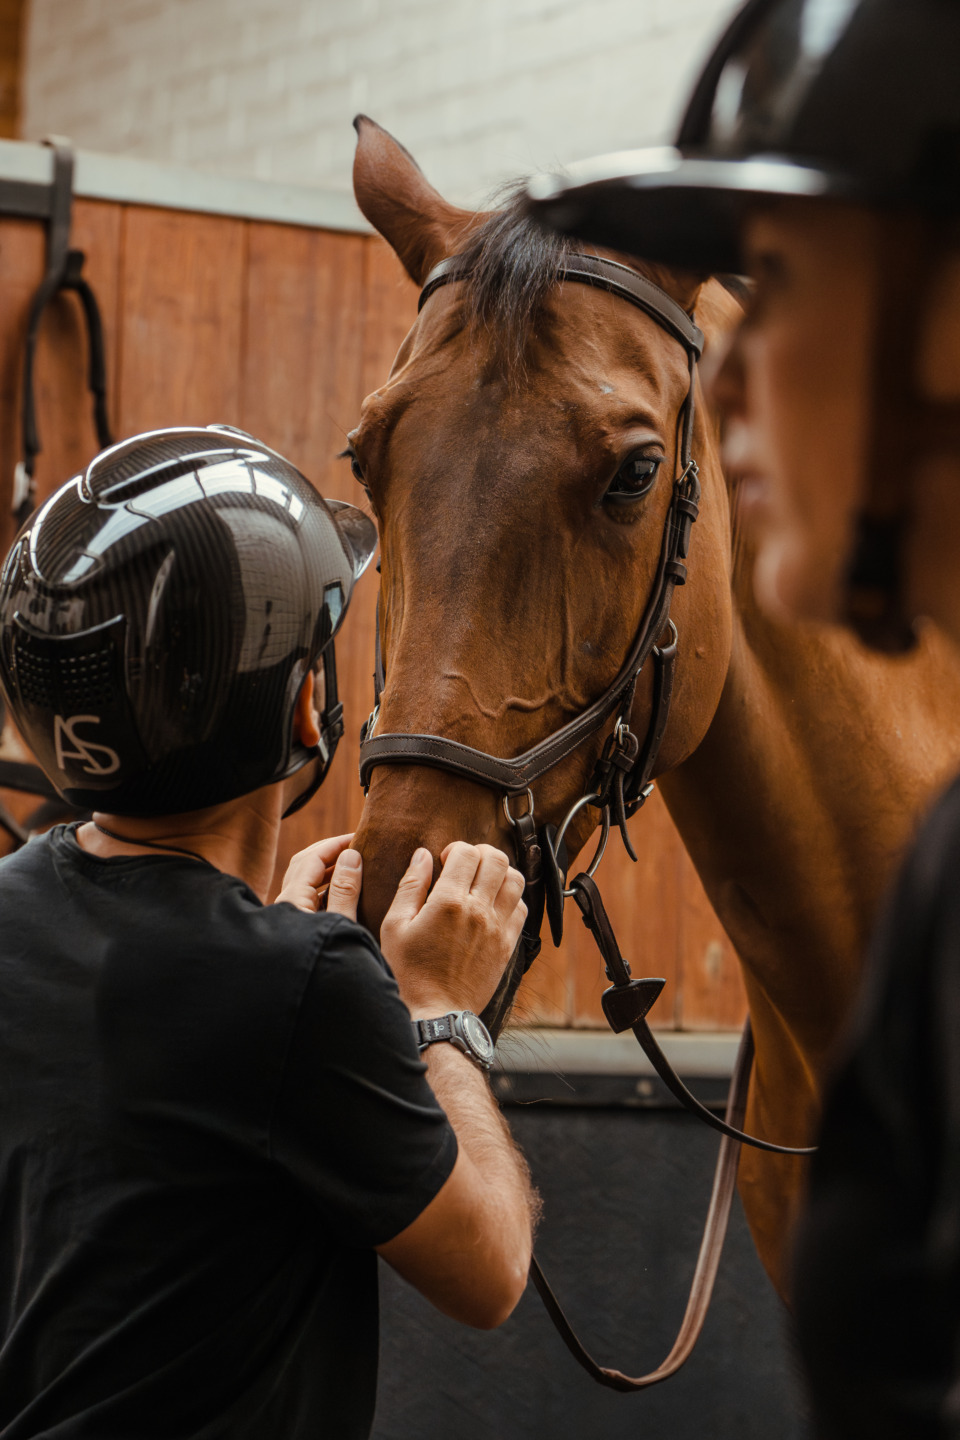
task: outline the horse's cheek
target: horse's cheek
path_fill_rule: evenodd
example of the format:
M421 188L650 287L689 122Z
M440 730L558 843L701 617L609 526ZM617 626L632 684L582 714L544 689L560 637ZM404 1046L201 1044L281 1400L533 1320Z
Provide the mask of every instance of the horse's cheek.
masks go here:
M714 536L705 536L711 543L699 547L691 544L688 583L677 593L671 612L678 629L678 656L673 705L658 768L662 772L675 768L698 747L711 724L719 703L730 662L733 618L729 581L723 557Z

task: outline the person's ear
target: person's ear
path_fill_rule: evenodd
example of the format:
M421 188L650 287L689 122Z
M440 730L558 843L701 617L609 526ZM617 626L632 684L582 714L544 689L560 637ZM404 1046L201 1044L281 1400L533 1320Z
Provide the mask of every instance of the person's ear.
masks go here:
M321 736L320 725L320 717L315 700L315 675L312 669L307 675L301 688L295 708L293 724L294 737L308 749L313 749L319 744Z
M916 382L922 398L936 404L955 404L960 401L960 248L955 244L943 252L927 287L920 333Z

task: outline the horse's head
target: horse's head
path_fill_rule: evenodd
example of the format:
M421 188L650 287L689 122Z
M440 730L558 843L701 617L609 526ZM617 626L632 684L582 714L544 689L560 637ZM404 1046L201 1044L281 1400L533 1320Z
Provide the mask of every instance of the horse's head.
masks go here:
M451 207L431 188L409 155L372 121L359 121L355 182L358 203L419 285L439 260L460 255L465 278L439 288L427 299L383 386L367 398L349 448L379 521L382 548L381 631L386 680L376 732L433 733L500 757L518 756L588 708L617 676L637 633L655 580L678 461L678 423L690 385L684 346L638 307L584 284L556 283L568 246L539 232L515 200L486 215ZM692 445L702 484L701 516L694 529L687 584L677 592L670 612L679 632L676 683L657 771L676 767L699 744L715 712L728 663L731 640L729 512L711 424L699 405ZM375 769L357 841L370 863L364 890L364 918L375 931L413 848L424 843L437 855L453 837L496 844L513 855L512 835L496 790L419 765L390 765ZM556 823L587 787L614 716L533 784L537 819ZM632 261L710 333L729 321L735 307L721 286ZM650 665L636 688L629 724L643 737L652 708ZM571 855L580 849L598 819L592 810L580 813L567 838Z

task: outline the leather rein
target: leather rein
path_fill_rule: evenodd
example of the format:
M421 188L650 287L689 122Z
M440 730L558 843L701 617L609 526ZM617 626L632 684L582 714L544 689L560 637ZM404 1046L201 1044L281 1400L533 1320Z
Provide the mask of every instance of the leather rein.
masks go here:
M699 469L692 453L695 412L696 368L705 340L694 320L665 291L626 265L594 255L569 254L558 269L557 280L600 288L640 308L687 350L689 386L678 417L678 468L664 525L655 579L630 649L616 677L586 710L519 756L507 759L434 734L376 732L384 680L378 609L374 709L361 731L360 778L366 792L376 766L417 764L455 774L498 792L514 836L518 867L524 875L528 913L515 962L484 1015L495 1034L502 1024L522 976L538 953L545 909L556 946L562 938L564 898L574 899L601 952L610 986L601 997L605 1015L615 1034L631 1028L659 1077L680 1103L723 1136L703 1240L680 1334L666 1360L654 1371L636 1378L594 1362L574 1333L534 1257L530 1276L567 1348L598 1383L623 1392L645 1388L670 1376L682 1365L694 1347L707 1312L729 1216L741 1142L779 1154L810 1155L813 1148L779 1146L742 1130L753 1054L752 1035L748 1018L732 1078L725 1120L700 1103L675 1072L647 1023L646 1015L666 984L662 978L635 978L621 953L593 877L604 852L612 823L617 825L630 858L637 860L626 825L653 791L652 777L669 718L679 637L670 610L674 588L685 583L691 531L700 511ZM611 720L615 719L585 793L574 803L559 827L537 825L532 785ZM589 868L567 885L565 835L575 816L587 806L601 811L601 837ZM643 741L632 732L629 722L638 678L649 660L654 667L651 715ZM441 287L466 278L459 255L442 260L425 278L418 309Z

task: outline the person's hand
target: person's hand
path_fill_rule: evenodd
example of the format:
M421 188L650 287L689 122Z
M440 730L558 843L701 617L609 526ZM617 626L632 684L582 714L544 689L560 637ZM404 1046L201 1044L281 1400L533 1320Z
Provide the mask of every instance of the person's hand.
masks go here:
M488 845L473 846L459 841L447 846L440 857L444 868L430 892L433 864L429 850L417 849L381 926L381 947L397 979L400 991L414 1019L435 1016L451 1009L482 1010L493 995L518 942L527 911L522 899L524 879L501 851Z
M285 902L311 914L318 910L322 887L329 881L326 909L355 920L362 881L362 861L359 852L349 848L353 835L347 834L319 841L297 853L291 860L275 903ZM330 876L330 866L336 864Z

